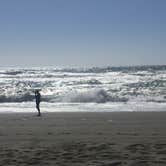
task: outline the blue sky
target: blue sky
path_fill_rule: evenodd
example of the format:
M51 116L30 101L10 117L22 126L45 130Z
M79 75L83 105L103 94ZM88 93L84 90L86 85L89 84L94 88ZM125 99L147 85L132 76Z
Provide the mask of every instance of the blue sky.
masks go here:
M166 0L13 0L0 0L0 7L0 66L51 66L66 67L107 66L157 64L166 64Z

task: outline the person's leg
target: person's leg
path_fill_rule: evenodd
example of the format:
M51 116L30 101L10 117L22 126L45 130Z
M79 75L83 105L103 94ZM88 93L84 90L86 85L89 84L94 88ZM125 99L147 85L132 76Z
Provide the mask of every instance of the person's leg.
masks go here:
M38 111L38 116L41 116L39 102L38 104L37 102L36 107Z

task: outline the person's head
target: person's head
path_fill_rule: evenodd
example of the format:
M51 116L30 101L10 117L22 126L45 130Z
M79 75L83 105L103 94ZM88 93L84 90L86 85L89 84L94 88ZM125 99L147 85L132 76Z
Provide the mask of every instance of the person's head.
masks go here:
M35 90L35 93L39 93L39 90Z

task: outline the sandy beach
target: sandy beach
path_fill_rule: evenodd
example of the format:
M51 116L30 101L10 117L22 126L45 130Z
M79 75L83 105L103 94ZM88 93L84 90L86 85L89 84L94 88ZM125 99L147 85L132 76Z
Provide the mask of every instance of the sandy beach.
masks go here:
M166 112L113 112L111 113L44 113L42 117L37 117L35 113L0 114L0 165L7 166L29 166L27 165L36 166L89 166L149 166L166 166Z

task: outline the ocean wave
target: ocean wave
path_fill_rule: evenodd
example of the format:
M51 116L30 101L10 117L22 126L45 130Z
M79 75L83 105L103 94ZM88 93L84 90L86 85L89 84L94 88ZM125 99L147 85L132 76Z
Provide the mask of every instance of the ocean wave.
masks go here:
M166 65L146 65L142 66L124 66L114 67L110 66L106 67L99 67L83 68L72 68L56 69L53 71L58 72L64 72L81 73L104 73L114 71L112 72L117 72L121 71L122 72L127 73L131 71L133 72L134 70L134 72L143 71L147 71L152 72L162 70L166 70Z
M115 72L119 72L119 71L124 73L133 72L139 72L136 74L144 74L144 72L142 73L138 73L144 71L150 72L159 71L161 71L166 70L166 65L146 65L142 66L119 66L115 67L111 66L103 67L99 67L81 68L42 68L28 68L10 69L4 69L0 71L0 74L4 74L15 75L25 73L32 74L41 73L45 74L46 70L47 72L56 73L62 72L71 73L98 73Z
M115 102L126 102L129 100L126 98L114 96L111 96L111 95L107 93L108 92L102 89L95 89L95 90L80 92L72 92L69 94L65 95L62 99L63 102L71 102L86 103L91 102L98 103Z
M166 103L166 100L162 100L152 99L150 100L146 100L146 102L150 102L159 103Z
M99 85L103 83L96 79L89 79L87 80L75 81L74 80L73 85L80 85L84 84L93 85Z
M140 96L144 102L149 102L147 99L154 98L155 100L151 102L162 102L166 99L165 95L166 85L166 66L136 66L132 67L109 67L97 68L99 67L91 68L70 69L40 68L22 69L12 68L0 69L0 102L26 102L34 100L34 95L33 90L37 88L38 89L42 89L41 93L42 95L42 101L47 102L78 102L82 103L91 102L97 103L114 102L125 102L129 100L131 101L134 99L139 100ZM161 100L157 97L162 97Z
M126 102L129 100L126 98L114 96L112 96L105 91L106 90L100 89L96 89L98 90L94 90L82 92L77 92L77 91L65 94L55 95L43 95L41 98L42 101L47 102L61 102L78 103L98 103L115 102ZM21 94L9 96L4 96L6 95L0 96L0 103L15 102L23 102L34 101L35 97L34 98L34 94L26 93L21 95Z
M125 86L127 86L131 88L153 88L157 87L155 88L164 87L166 86L166 80L149 80L147 81L145 83L145 81L133 83L125 84Z
M22 102L33 101L34 99L34 95L27 93L23 94L15 95L8 96L10 95L7 96L3 95L0 96L0 103L4 103L17 102Z
M17 71L10 71L0 72L0 74L11 75L15 75L22 74L24 72L19 70Z

